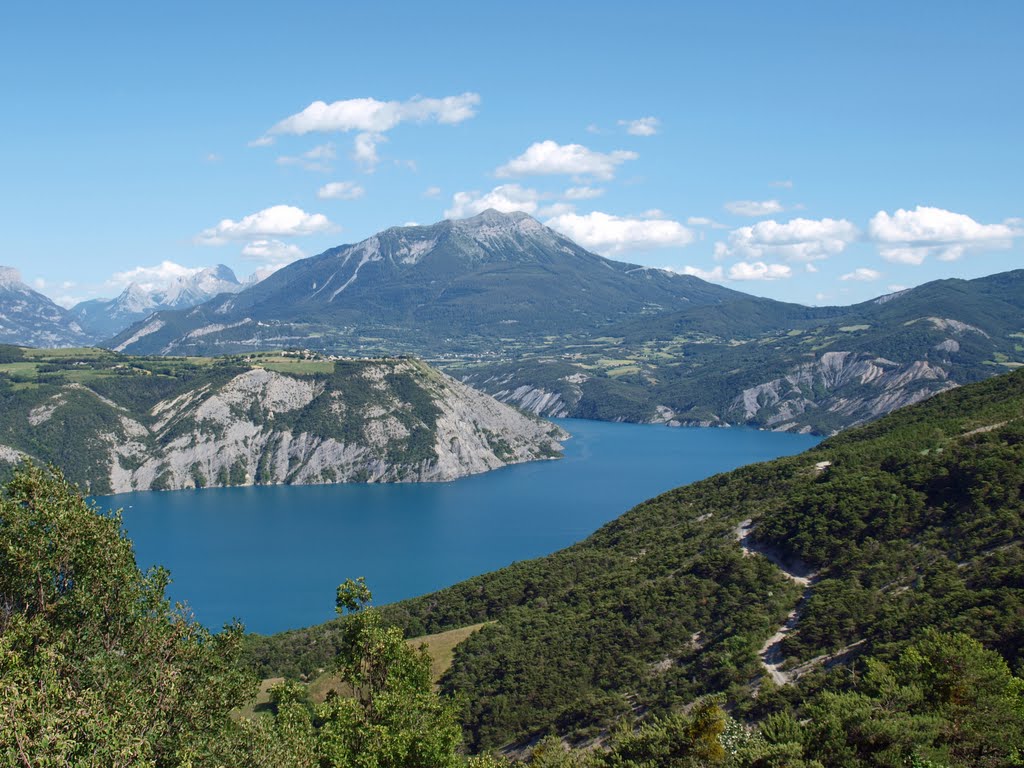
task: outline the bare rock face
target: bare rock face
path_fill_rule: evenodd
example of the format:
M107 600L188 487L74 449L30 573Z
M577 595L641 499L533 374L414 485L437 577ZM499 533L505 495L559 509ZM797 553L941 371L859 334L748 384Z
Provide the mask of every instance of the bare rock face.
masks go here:
M902 365L886 359L849 352L833 351L795 367L785 375L745 389L732 401L725 415L728 421L743 423L753 422L777 431L808 431L828 423L831 416L850 426L876 418L898 408L918 402L957 385L950 380L947 368L932 362L921 360Z
M345 377L298 377L259 368L247 370L218 387L203 386L157 404L143 421L121 414L119 427L101 436L108 448L110 492L229 485L290 483L446 481L520 462L559 456L566 433L557 427L526 415L414 360L366 361ZM62 401L60 395L27 416L33 420L59 418Z

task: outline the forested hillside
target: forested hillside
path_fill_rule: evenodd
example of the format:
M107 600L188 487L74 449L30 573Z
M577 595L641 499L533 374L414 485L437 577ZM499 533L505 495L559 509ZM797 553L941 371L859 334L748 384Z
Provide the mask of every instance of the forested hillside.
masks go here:
M416 481L448 480L518 462L558 456L563 432L555 426L523 414L410 358L336 359L294 351L219 358L138 358L98 349L39 350L0 346L0 476L25 456L59 466L67 476L94 494L251 484Z
M570 549L475 578L443 591L385 608L385 615L414 635L491 620L459 646L441 689L463 701L462 719L470 748L482 749L558 733L575 740L599 737L611 723L636 715L665 716L703 695L719 694L738 718L786 724L788 744L799 744L802 756L830 765L900 765L917 755L956 765L1012 765L1024 735L1024 691L1008 670L1024 671L1024 505L1024 373L1013 373L949 392L860 429L839 435L806 453L720 475L645 502ZM332 655L338 624L251 641L247 653L263 675L311 673Z

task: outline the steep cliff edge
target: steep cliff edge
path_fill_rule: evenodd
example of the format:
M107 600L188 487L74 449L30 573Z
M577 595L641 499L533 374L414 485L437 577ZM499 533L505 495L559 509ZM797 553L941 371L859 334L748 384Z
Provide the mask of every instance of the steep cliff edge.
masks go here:
M313 361L222 360L198 366L182 361L168 372L149 370L160 363L110 356L127 361L101 371L119 371L116 375L81 376L81 370L41 382L0 382L7 405L0 427L0 462L12 463L22 454L58 464L71 477L97 494L232 485L295 483L444 481L525 461L557 457L566 434L556 426L525 415L413 359ZM138 397L147 388L162 397Z

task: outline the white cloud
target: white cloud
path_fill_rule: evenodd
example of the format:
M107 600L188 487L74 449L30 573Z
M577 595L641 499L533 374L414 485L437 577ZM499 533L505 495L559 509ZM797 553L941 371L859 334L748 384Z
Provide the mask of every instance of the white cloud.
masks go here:
M652 136L659 132L660 120L652 116L648 116L637 119L631 120L619 120L618 125L626 127L627 133L637 136Z
M728 278L732 280L772 280L790 278L793 270L787 265L761 262L761 261L750 263L743 261L734 264L729 268Z
M305 258L306 254L297 246L273 239L263 239L248 243L243 247L241 254L244 258L262 261L270 265L275 265L275 269L299 259Z
M793 183L792 180L777 180L769 182L769 186L778 188L782 188L789 189L793 187Z
M846 281L862 281L869 282L879 279L883 274L875 269L861 267L854 270L841 276L839 280Z
M438 186L430 186L423 192L423 197L430 198L435 198L441 195L442 189Z
M728 228L727 225L722 224L710 218L706 217L692 216L688 218L686 223L691 226L700 227L709 227L715 229L724 229Z
M812 262L806 262L804 267L806 272L811 273L817 273L819 270L817 266Z
M773 200L755 201L744 200L727 202L724 206L729 212L738 215L752 217L759 217L781 212L785 209L778 200L772 199Z
M517 211L533 214L537 212L540 195L536 190L522 187L517 184L504 184L484 194L477 192L458 192L454 194L451 207L444 212L444 217L450 219L466 218L491 208L506 213Z
M587 186L581 186L579 187L573 187L566 189L563 195L566 200L578 200L593 199L604 195L604 189Z
M525 152L497 169L495 173L500 177L527 175L553 175L560 174L609 180L613 178L617 166L626 161L636 159L639 155L633 151L617 150L607 153L598 152L578 144L561 145L551 140L533 143Z
M670 268L669 271L676 272L681 274L694 276L706 281L717 282L722 282L725 278L722 266L716 266L710 270L706 270L688 265L680 269L674 269Z
M385 133L404 122L423 123L456 124L475 116L480 100L479 94L467 92L460 95L441 98L414 97L406 101L382 101L372 98L360 98L336 101L329 104L323 101L315 101L300 112L292 115L276 123L265 136L250 142L249 146L264 146L273 143L275 134L304 135L313 132L356 132L353 157L370 171L378 164L377 146L386 141Z
M216 153L211 152L207 153L204 159L206 163L214 164L218 163L222 161L222 156Z
M555 217L575 212L576 208L574 204L566 202L556 202L538 209L537 214L543 217Z
M129 270L114 273L106 282L107 287L121 291L130 284L134 283L147 292L167 286L177 279L190 277L202 271L202 267L194 268L185 266L169 260L164 260L160 264L148 266L139 266Z
M586 126L586 132L594 134L600 134L602 131L600 127L597 124L591 123Z
M617 254L625 251L674 246L679 247L687 245L694 240L694 233L677 221L657 218L624 218L601 212L594 212L584 215L567 213L553 218L544 223L559 231L586 248L608 254Z
M317 196L322 199L333 199L352 200L360 198L365 195L365 189L354 181L343 181L341 182L331 182L321 187L317 192Z
M919 266L931 255L946 261L957 260L970 250L1010 248L1013 239L1024 234L1012 225L1012 220L1002 224L981 224L969 216L930 206L918 206L913 210L898 209L892 216L884 211L877 212L869 222L868 233L879 246L879 254L888 261Z
M457 96L451 96L438 99L418 97L405 101L382 101L372 98L360 98L336 101L328 104L323 101L315 101L300 112L283 119L270 129L269 134L289 134L304 135L311 132L357 132L374 134L386 132L403 122L435 122L443 124L456 124L474 116L481 99L478 94L468 92Z
M817 220L798 218L782 224L774 220L761 221L752 226L743 227L732 231L727 242L715 243L715 256L719 259L735 257L760 260L781 258L791 261L809 261L826 258L842 252L848 244L857 238L859 232L852 223L844 219L836 220L828 218Z
M381 143L387 143L387 138L383 134L366 132L359 134L355 137L352 156L355 161L363 166L367 173L372 173L379 162L379 157L377 153L377 145Z
M331 161L336 158L336 151L333 143L328 143L317 146L299 156L280 156L276 159L277 164L286 166L295 165L311 171L326 172L331 171Z
M203 230L196 238L197 243L209 245L220 245L232 240L244 240L270 236L289 236L306 235L329 230L335 228L323 214L310 214L297 207L285 205L277 205L246 216L240 220L224 219L213 227Z

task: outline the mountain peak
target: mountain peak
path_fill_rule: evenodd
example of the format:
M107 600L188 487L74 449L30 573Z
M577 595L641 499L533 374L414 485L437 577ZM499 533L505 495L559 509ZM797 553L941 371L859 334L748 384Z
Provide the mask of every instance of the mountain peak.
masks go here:
M230 267L223 264L218 264L211 267L205 268L200 274L205 277L209 277L218 280L234 284L241 284L235 273Z
M20 272L16 268L4 266L0 266L0 285L9 287L18 284L22 283Z
M492 208L489 208L471 217L451 220L452 224L459 229L470 230L485 228L491 229L496 227L510 229L521 228L524 223L540 228L544 226L523 211L516 211L505 213Z
M519 222L527 219L535 221L530 215L522 211L502 212L493 208L489 208L476 215L459 221L466 223Z

